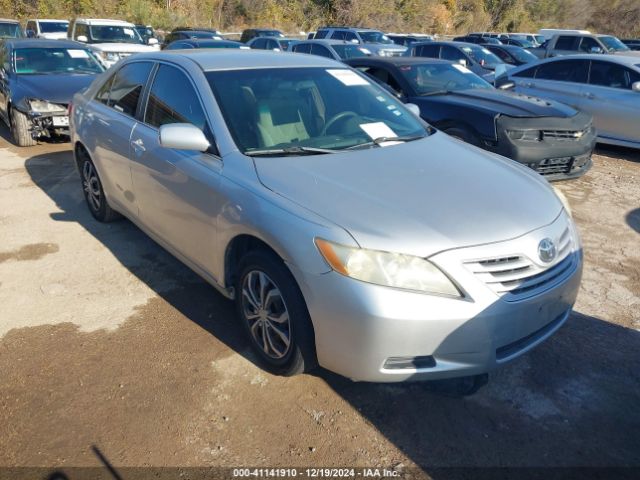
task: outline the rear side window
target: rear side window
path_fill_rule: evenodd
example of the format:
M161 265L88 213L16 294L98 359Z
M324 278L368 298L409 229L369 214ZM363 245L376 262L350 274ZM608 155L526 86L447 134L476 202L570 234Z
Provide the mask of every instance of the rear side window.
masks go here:
M325 47L321 45L315 44L312 47L311 53L315 55L321 56L329 58L333 58L333 56L329 50Z
M148 62L137 62L128 64L121 68L116 74L111 87L107 105L129 116L136 117L140 95L148 79L152 64Z
M440 47L436 45L424 45L416 47L415 51L415 55L417 56L433 58L438 58L439 52Z
M345 40L348 41L358 40L358 39L357 35L354 32L348 31L346 32L345 33Z
M601 61L592 61L589 83L593 85L603 86L612 88L625 89L630 90L633 83L640 81L640 74L621 65L613 63Z
M592 48L602 48L596 40L590 37L583 37L580 44L579 50L588 53L590 53Z
M581 83L587 83L589 61L581 60L563 60L547 63L539 66L535 78L538 79L559 81Z
M111 76L103 85L96 94L95 99L99 102L105 104L103 105L108 105L109 99L109 95L110 91L115 75L111 75Z
M344 40L346 37L346 33L345 31L337 30L333 32L331 36L331 39Z
M466 56L456 48L446 45L441 47L441 51L440 58L453 61L467 60Z
M318 30L313 38L316 39L323 39L327 37L328 31L326 30Z
M294 45L293 50L294 52L299 53L310 53L311 49L311 44L296 44L298 45Z
M555 49L562 50L577 50L577 46L573 46L578 42L575 41L579 40L579 37L565 36L560 36L556 42Z
M176 123L190 123L207 132L207 124L205 115L196 92L188 78L184 73L176 68L165 65L160 65L151 88L145 116L145 122L150 125L156 127L167 124Z

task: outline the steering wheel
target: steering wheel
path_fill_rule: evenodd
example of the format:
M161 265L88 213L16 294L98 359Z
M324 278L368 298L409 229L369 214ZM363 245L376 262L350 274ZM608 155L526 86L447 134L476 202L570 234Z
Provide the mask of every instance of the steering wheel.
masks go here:
M344 119L354 117L359 117L359 115L352 111L344 111L335 115L330 119L326 123L321 133L322 136L326 135L328 130L337 122Z

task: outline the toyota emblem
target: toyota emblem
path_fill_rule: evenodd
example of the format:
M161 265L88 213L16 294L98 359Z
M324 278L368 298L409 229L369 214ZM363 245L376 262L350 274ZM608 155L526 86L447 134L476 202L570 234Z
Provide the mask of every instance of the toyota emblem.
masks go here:
M552 262L556 258L557 252L556 247L553 241L549 238L545 238L540 241L538 248L538 254L540 258L543 262L548 263Z

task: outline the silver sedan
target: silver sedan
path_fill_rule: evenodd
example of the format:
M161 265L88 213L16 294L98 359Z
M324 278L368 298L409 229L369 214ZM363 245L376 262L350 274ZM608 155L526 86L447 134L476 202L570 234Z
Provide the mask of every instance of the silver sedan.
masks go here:
M504 77L497 81L498 86L509 81L514 82L516 92L559 101L591 114L598 134L598 142L635 148L640 148L640 57L617 55L573 55L544 60L534 65L529 64L507 71Z
M110 221L123 214L237 304L237 313L258 358L273 372L292 376L319 365L353 379L387 382L479 375L518 356L551 336L567 320L578 291L582 266L582 250L578 232L564 204L546 181L527 168L454 139L428 126L397 100L362 75L338 62L317 56L255 51L179 51L137 55L121 62L73 99L72 140L88 208L97 221Z

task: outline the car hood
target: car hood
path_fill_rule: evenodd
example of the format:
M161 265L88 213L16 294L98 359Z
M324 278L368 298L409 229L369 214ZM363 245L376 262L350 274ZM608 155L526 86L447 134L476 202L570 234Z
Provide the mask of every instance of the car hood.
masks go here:
M63 74L61 75L49 74L43 75L18 75L12 92L13 102L17 102L23 98L31 98L45 100L54 103L59 103L66 104L70 102L74 94L86 87L92 82L96 75L88 74Z
M157 51L157 47L150 45L137 44L129 43L95 43L89 45L90 48L104 52L120 52L133 53L144 52Z
M270 190L346 229L362 248L392 251L425 257L449 249L502 241L517 237L551 223L563 208L547 182L532 171L508 159L486 152L437 132L428 138L389 147L379 147L342 153L299 157L253 157L259 179Z
M470 89L446 94L423 97L415 97L409 100L413 103L425 102L429 103L434 102L468 108L481 109L495 113L515 117L557 117L566 118L575 116L578 112L571 107L559 102L497 89Z
M640 51L636 51L632 50L630 51L628 51L614 52L615 55L627 56L636 57L640 57Z
M38 36L41 38L48 39L53 39L58 40L63 39L67 39L67 32L52 32L48 33L42 33Z
M400 52L404 53L407 49L407 47L402 46L395 44L372 43L368 43L364 42L361 46L368 49L376 51L386 50L387 51Z

